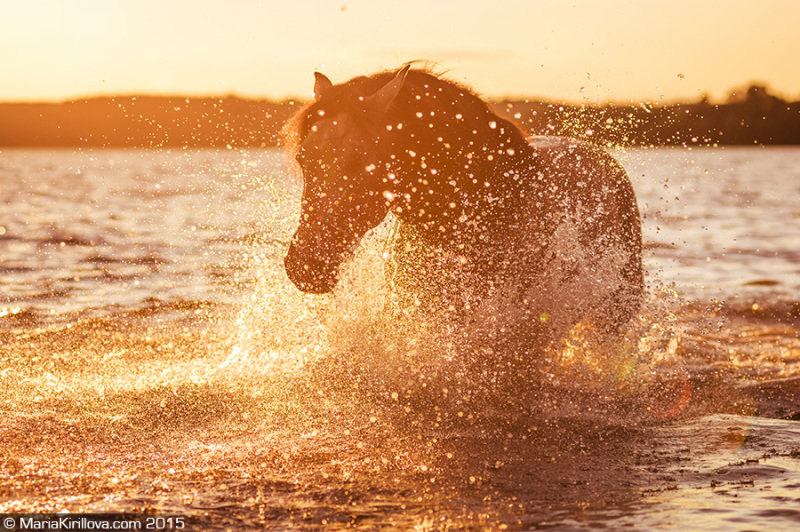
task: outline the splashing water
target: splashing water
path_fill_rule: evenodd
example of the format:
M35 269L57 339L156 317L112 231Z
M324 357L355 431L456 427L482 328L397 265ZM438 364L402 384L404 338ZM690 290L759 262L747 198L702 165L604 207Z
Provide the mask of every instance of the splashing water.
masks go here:
M154 511L187 516L204 528L319 527L350 524L368 528L527 527L658 526L717 528L736 522L775 528L796 526L800 516L791 504L800 476L797 453L800 346L797 324L796 214L779 187L798 187L797 150L651 151L629 153L624 161L635 182L644 214L650 297L621 339L602 343L588 324L572 325L564 339L534 351L498 332L517 323L513 304L501 294L481 304L480 317L468 331L450 326L446 319L413 320L393 314L383 271L391 220L374 230L342 273L341 285L332 296L303 296L286 280L281 261L296 217L297 185L285 174L279 153L266 152L3 152L2 187L0 339L2 510L7 511ZM545 308L556 289L549 277L535 294ZM786 179L763 187L757 180L780 173Z

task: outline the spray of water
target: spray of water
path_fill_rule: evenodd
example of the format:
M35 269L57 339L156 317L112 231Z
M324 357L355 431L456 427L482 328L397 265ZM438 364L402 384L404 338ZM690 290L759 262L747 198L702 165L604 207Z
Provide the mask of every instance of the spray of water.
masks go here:
M280 248L252 253L259 276L249 301L236 319L236 341L219 368L230 372L234 367L273 382L283 400L292 393L306 411L327 408L348 410L354 421L379 417L392 424L454 428L490 424L525 423L532 425L555 419L586 416L604 423L645 422L676 416L686 405L686 388L673 382L687 380L676 355L678 337L672 313L679 303L676 295L663 286L656 290L630 325L607 338L590 323L569 321L567 311L587 304L586 297L603 298L596 286L614 286L608 277L617 271L613 249L598 262L591 280L565 274L578 262L590 260L590 252L572 244L569 226L558 229L565 247L552 251L559 259L526 296L540 312L534 317L520 311L509 291L499 290L476 304L467 326L447 313L425 314L425 310L398 311L396 298L389 288L385 268L390 256L386 243L395 221L389 220L368 235L353 260L344 266L339 286L333 296L303 296L286 282L280 263ZM342 413L325 412L340 419Z

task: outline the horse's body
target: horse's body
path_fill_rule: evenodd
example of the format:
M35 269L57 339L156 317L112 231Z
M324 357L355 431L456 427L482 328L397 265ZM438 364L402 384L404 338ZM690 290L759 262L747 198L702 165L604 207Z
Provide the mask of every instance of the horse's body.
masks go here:
M484 301L500 293L530 320L560 322L563 327L588 319L602 329L618 329L637 311L643 288L640 223L633 190L622 167L604 151L573 140L543 137L528 140L516 126L496 115L469 90L423 71L405 69L358 78L336 87L318 73L315 89L316 101L298 115L293 133L304 178L301 219L285 261L288 276L303 291L318 293L330 291L337 282L338 267L353 251L366 231L380 223L391 209L399 221L389 275L394 290L408 307L436 308L466 317Z

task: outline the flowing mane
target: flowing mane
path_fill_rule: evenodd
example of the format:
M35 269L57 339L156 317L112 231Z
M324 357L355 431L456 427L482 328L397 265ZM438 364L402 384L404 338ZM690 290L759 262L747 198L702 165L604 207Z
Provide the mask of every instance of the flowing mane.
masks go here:
M467 87L446 79L428 70L413 69L408 71L403 88L390 111L390 118L400 119L413 117L419 119L403 123L405 127L414 127L414 134L424 138L441 136L442 129L459 138L466 139L474 136L476 131L487 136L495 130L513 135L524 142L525 134L517 125L497 115L488 104ZM396 71L384 71L367 76L359 76L339 85L333 86L323 99L308 104L293 116L284 132L284 143L291 153L295 153L313 127L322 117L344 111L356 116L362 112L363 100L387 84L395 75Z

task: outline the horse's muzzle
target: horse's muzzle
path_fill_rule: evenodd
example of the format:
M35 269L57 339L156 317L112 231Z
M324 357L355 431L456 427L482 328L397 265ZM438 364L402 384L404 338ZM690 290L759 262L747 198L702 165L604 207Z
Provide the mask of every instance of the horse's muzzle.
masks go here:
M338 282L339 261L328 261L324 259L304 257L294 243L289 248L284 263L287 276L298 289L307 293L322 294L331 292Z

